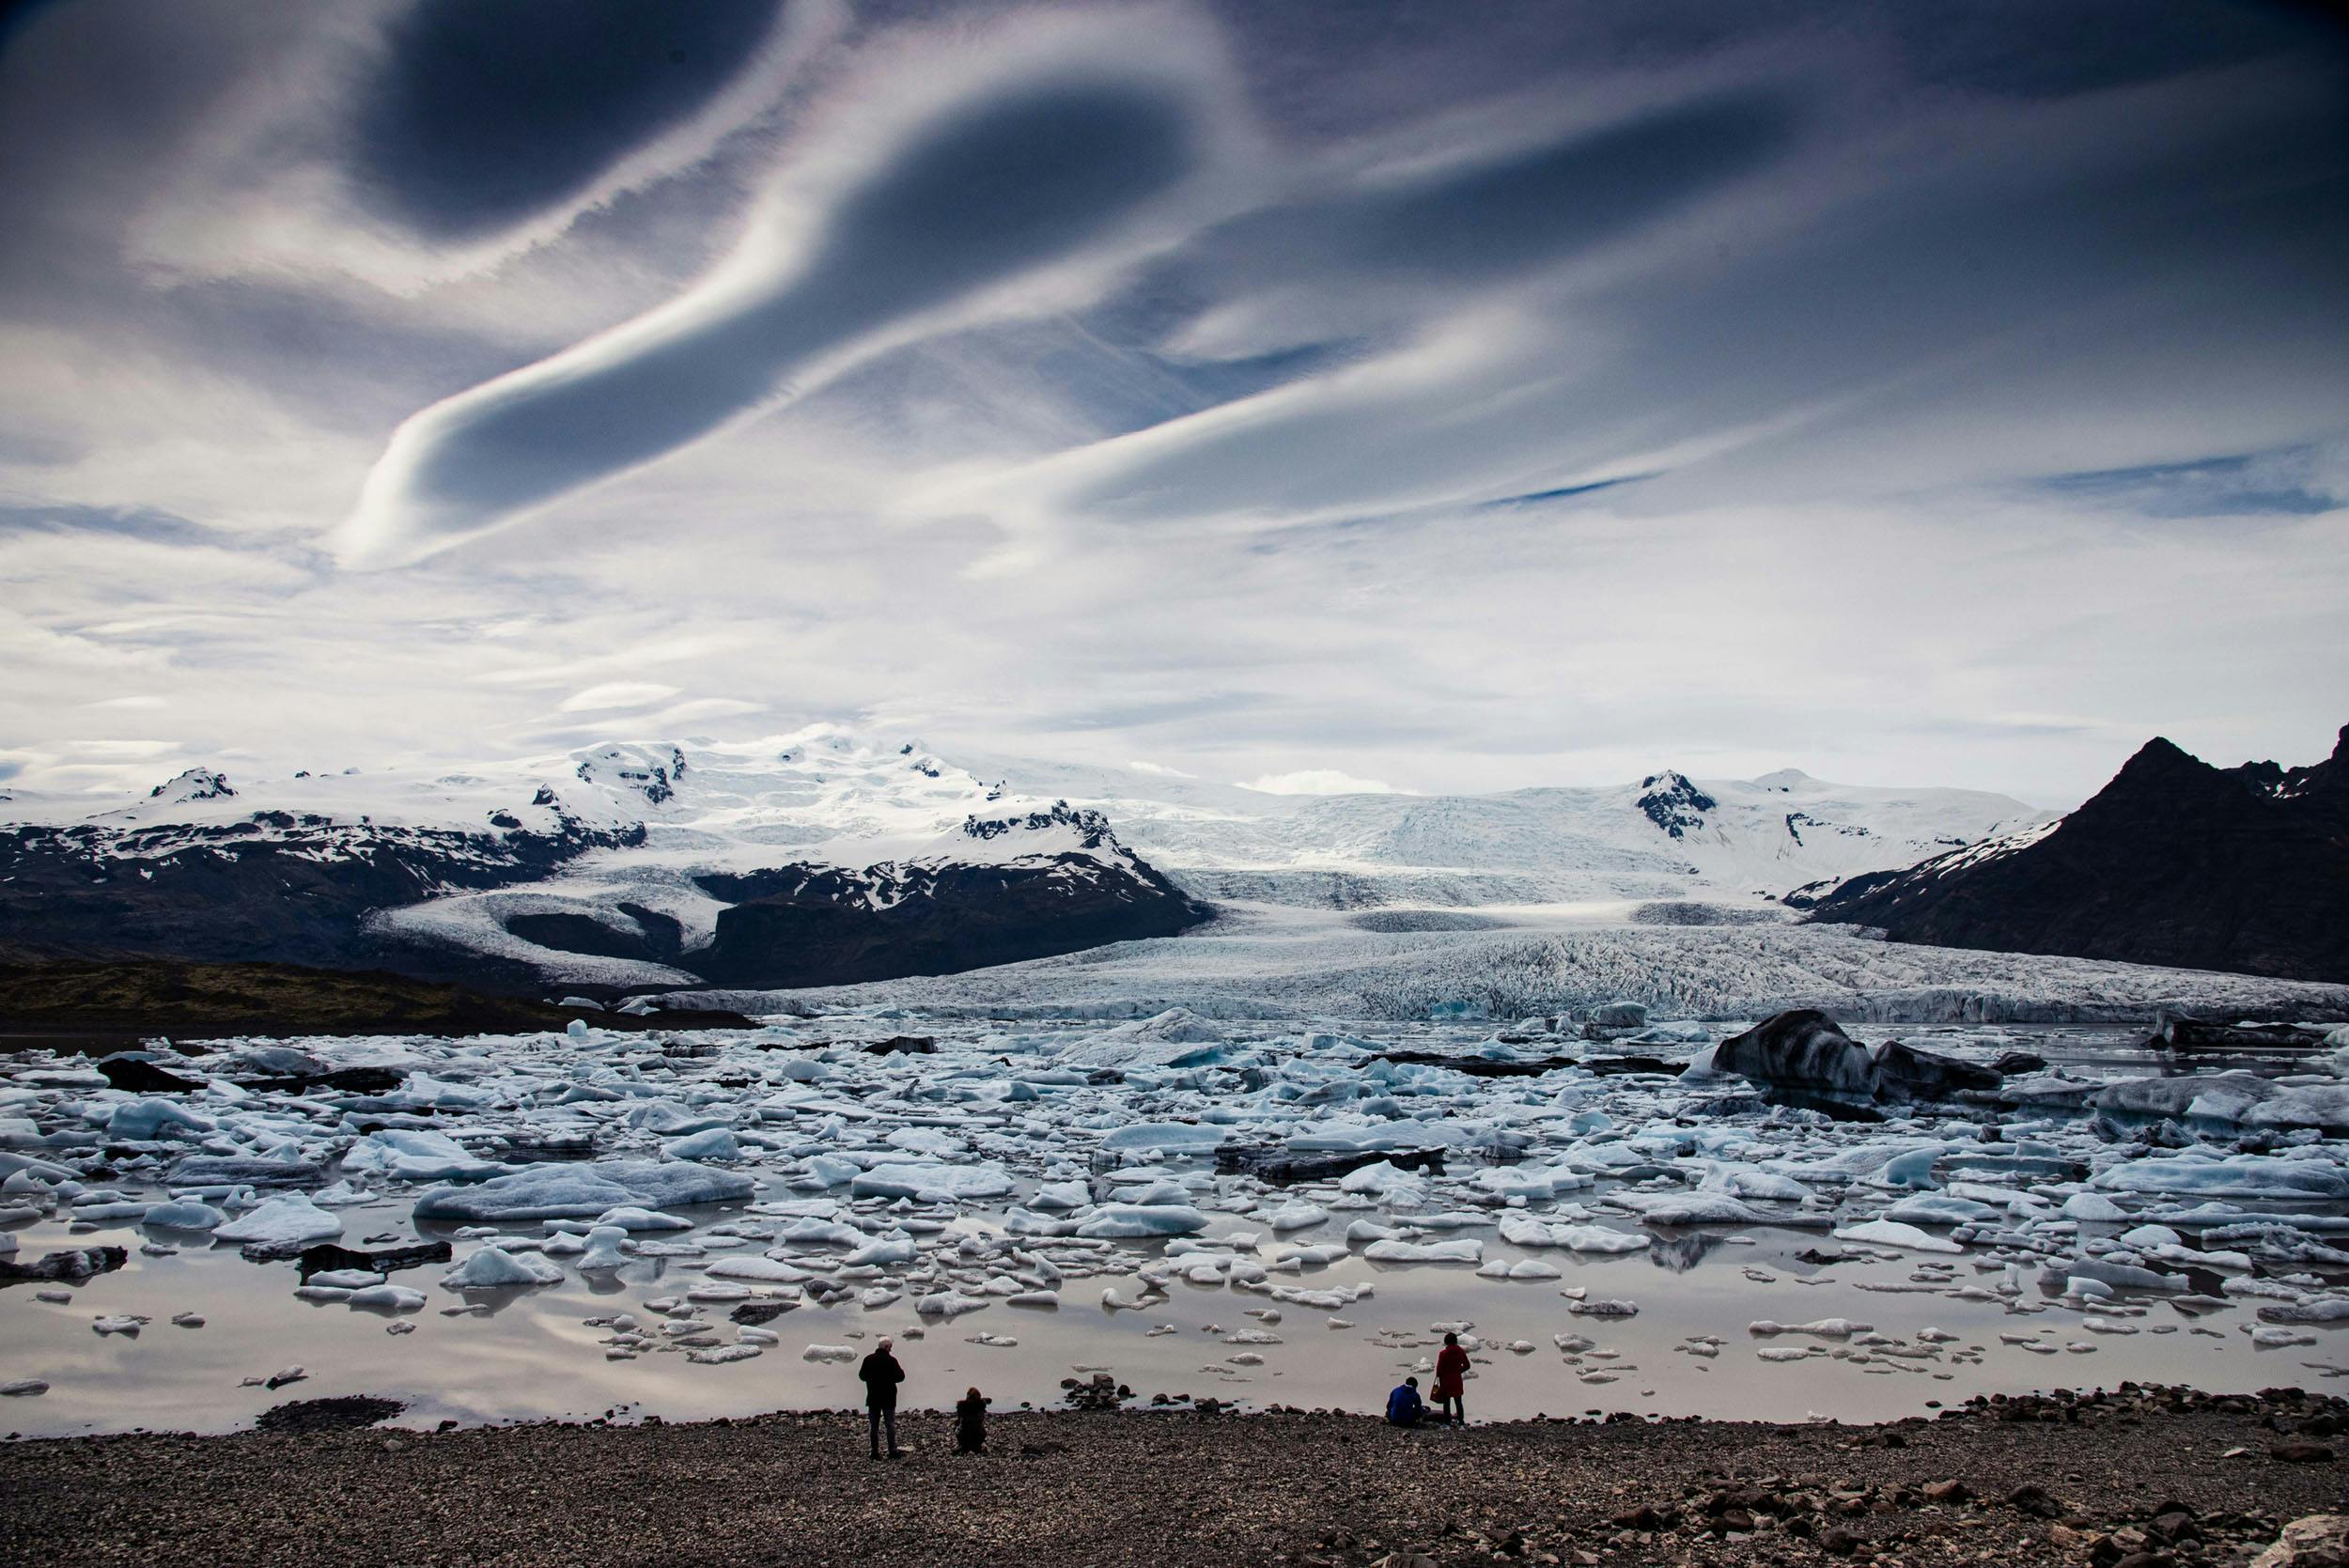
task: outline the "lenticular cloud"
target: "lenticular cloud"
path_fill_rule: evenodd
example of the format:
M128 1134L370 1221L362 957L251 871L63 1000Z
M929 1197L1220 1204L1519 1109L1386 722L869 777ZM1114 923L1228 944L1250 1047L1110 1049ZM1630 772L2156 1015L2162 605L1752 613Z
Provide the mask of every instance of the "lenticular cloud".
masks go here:
M760 409L794 396L908 326L1111 240L1202 165L1203 118L1193 84L1174 73L1114 63L1064 61L990 75L945 95L878 137L850 119L796 163L735 254L688 293L632 322L427 409L402 425L373 471L339 544L347 564L376 567L413 561L579 488L652 461Z

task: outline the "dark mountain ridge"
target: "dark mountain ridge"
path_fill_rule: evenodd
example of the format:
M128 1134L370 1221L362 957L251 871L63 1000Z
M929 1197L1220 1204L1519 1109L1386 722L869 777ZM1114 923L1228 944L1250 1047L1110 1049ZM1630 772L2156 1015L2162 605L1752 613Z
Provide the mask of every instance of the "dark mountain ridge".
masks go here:
M2270 761L2216 768L2158 737L2142 747L2098 794L2048 831L1951 852L1907 869L1855 877L1814 899L1810 919L1882 928L1892 940L2115 960L2320 981L2349 980L2349 725L2326 761L2288 768Z

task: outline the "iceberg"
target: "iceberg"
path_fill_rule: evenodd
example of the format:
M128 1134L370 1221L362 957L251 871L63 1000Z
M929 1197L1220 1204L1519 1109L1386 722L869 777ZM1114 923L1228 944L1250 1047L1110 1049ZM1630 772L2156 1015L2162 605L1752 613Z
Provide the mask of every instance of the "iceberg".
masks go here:
M563 1278L561 1267L534 1253L509 1253L495 1246L484 1246L441 1277L441 1282L444 1288L463 1289L544 1286L559 1282Z
M212 1231L217 1239L242 1242L286 1243L329 1239L343 1234L344 1223L340 1218L312 1202L308 1196L297 1193L272 1198Z
M1079 1220L1074 1234L1083 1238L1128 1239L1190 1234L1205 1230L1208 1222L1206 1217L1194 1207L1178 1204L1102 1204Z
M385 1129L362 1136L343 1156L345 1173L380 1174L395 1180L465 1183L483 1181L506 1172L507 1166L474 1155L446 1134L424 1130Z
M2215 1158L2187 1156L2140 1158L2112 1167L2095 1175L2091 1186L2105 1191L2198 1194L2217 1196L2336 1199L2349 1197L2349 1174L2332 1165L2276 1156L2240 1155Z
M1114 1129L1102 1140L1102 1148L1115 1151L1146 1150L1184 1151L1216 1149L1230 1136L1225 1127L1198 1124L1159 1122L1133 1124Z
M1834 1228L1832 1234L1838 1239L1913 1250L1948 1253L1961 1252L1964 1249L1956 1242L1932 1235L1911 1224L1896 1220L1880 1219Z
M947 1164L940 1162L906 1162L876 1165L850 1179L851 1195L958 1202L988 1199L1006 1195L1014 1188L1013 1177L1002 1166L991 1164Z
M1363 1250L1363 1257L1374 1261L1398 1263L1448 1262L1476 1264L1483 1260L1483 1242L1473 1238L1459 1238L1437 1243L1416 1243L1391 1238L1373 1242Z
M686 1161L617 1160L531 1167L471 1186L438 1186L418 1196L413 1211L416 1220L499 1221L559 1218L594 1218L620 1205L660 1207L745 1199L753 1193L754 1184L749 1175L712 1169Z

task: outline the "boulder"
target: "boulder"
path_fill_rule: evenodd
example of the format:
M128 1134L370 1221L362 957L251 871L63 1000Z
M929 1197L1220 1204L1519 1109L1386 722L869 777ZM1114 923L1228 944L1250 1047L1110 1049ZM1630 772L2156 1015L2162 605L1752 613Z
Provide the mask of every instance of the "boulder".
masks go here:
M2349 1513L2308 1515L2286 1524L2278 1540L2253 1560L2250 1568L2326 1568L2349 1560Z

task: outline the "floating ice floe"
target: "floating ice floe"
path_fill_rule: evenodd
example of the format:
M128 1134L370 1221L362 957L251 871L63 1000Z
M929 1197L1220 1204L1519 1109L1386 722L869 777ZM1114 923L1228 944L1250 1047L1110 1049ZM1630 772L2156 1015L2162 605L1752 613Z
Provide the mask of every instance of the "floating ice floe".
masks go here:
M459 1289L478 1288L532 1287L559 1283L563 1278L562 1268L533 1253L512 1253L494 1246L483 1246L441 1277L443 1287Z
M1417 1243L1396 1239L1377 1240L1365 1247L1362 1256L1372 1261L1393 1263L1481 1263L1483 1256L1483 1242L1474 1238L1456 1238L1452 1240L1431 1243Z
M1960 1253L1964 1246L1952 1240L1930 1234L1914 1225L1892 1219L1876 1219L1835 1227L1832 1233L1837 1239L1906 1250L1941 1253Z
M964 1202L1002 1197L1013 1191L1013 1179L1002 1166L983 1163L954 1165L934 1162L878 1164L850 1179L849 1187L853 1195L914 1199L918 1201Z
M212 1230L215 1238L228 1241L283 1243L323 1240L342 1235L345 1226L341 1218L315 1203L306 1194L293 1193L271 1199Z
M597 1217L623 1204L656 1208L749 1198L754 1188L751 1177L739 1172L720 1171L685 1161L608 1160L569 1165L551 1164L529 1168L474 1185L432 1187L417 1198L413 1212L419 1220L511 1220Z
M1078 1220L1073 1233L1080 1237L1103 1239L1140 1238L1190 1234L1206 1229L1207 1218L1196 1208L1181 1204L1133 1204L1111 1203L1100 1205Z

